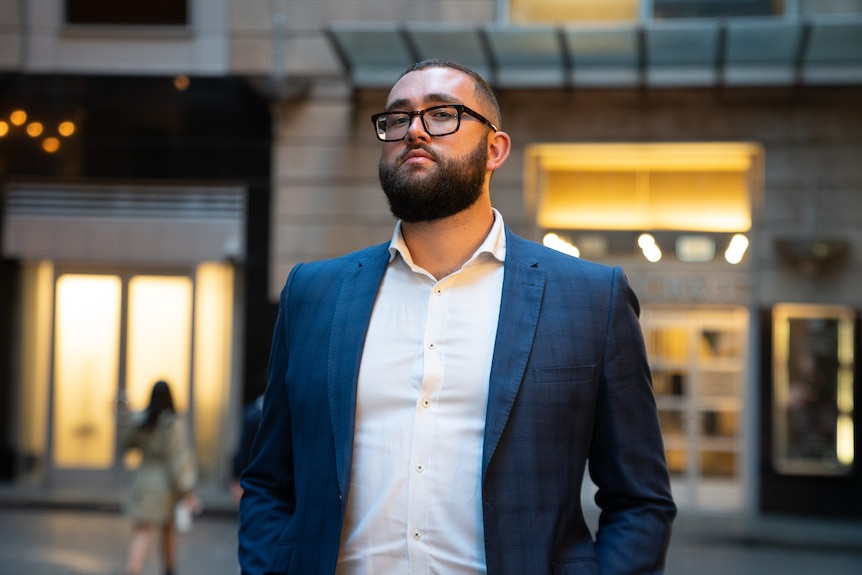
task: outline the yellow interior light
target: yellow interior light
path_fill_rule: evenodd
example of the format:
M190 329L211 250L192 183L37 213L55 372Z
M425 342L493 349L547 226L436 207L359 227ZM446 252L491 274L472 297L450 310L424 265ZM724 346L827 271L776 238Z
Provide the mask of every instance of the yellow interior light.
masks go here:
M0 120L0 137L2 137L6 135L9 131L9 125L7 122Z

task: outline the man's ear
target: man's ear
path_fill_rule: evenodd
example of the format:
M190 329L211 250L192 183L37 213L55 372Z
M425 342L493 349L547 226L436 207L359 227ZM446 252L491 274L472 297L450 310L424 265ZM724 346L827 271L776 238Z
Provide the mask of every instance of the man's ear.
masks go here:
M506 132L498 131L490 134L488 149L488 158L486 166L488 170L493 172L502 166L508 157L511 150L511 140L509 136Z

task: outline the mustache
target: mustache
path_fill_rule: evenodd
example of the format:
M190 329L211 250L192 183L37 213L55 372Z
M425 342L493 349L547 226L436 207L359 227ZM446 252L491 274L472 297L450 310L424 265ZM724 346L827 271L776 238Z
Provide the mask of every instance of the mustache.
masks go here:
M398 156L396 160L398 164L403 164L406 160L408 155L412 152L416 150L421 150L425 152L432 160L438 161L438 158L435 152L432 151L430 147L424 144L421 143L409 146L403 153Z

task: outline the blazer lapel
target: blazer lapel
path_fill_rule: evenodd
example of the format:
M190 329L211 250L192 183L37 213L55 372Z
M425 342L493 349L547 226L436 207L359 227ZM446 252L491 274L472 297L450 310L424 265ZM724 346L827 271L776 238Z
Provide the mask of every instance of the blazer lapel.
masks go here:
M491 458L505 426L524 374L528 358L533 344L545 283L545 272L538 267L538 259L527 249L528 243L510 232L507 227L507 242L501 305L489 385L489 394L484 437L482 472L483 482Z
M356 398L356 387L364 342L373 306L389 259L388 244L383 244L366 252L355 262L355 266L345 276L341 284L333 316L329 354L327 361L329 401L336 456L336 465L339 485L343 496L347 493L349 472L352 464Z

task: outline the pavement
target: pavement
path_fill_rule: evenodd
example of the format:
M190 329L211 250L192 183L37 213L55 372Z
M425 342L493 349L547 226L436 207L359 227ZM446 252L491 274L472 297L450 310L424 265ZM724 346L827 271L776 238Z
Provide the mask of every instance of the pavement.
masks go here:
M858 575L862 572L862 521L792 516L774 516L689 512L682 510L675 524L673 537L667 558L666 575ZM63 491L0 485L0 575L121 575L130 527L120 513L121 492ZM180 536L177 575L237 575L236 546L237 511L226 489L199 492L205 511L196 518L191 532ZM153 550L144 575L160 575L156 555Z

